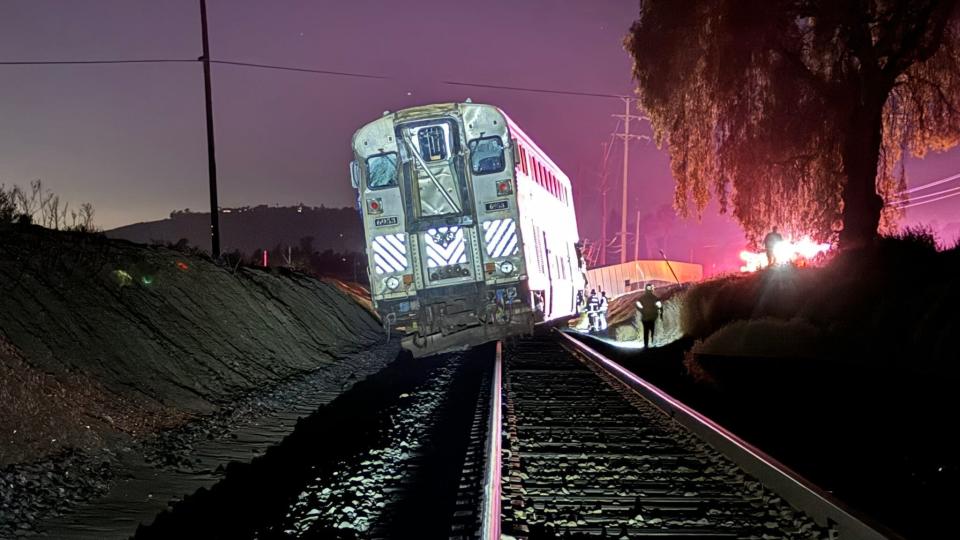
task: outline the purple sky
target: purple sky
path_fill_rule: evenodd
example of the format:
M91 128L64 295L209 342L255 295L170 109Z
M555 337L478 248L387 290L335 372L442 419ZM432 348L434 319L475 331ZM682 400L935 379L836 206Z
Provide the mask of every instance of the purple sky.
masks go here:
M501 106L565 169L575 185L584 233L596 231L597 171L601 142L607 140L623 107L619 100L451 86L441 80L618 94L631 93L630 62L620 43L638 8L633 0L486 0L482 2L413 1L324 1L208 0L212 58L384 75L391 80L375 80L214 65L212 69L221 205L271 204L350 205L353 199L347 175L351 133L384 111L432 102L471 99ZM173 209L208 208L201 68L199 64L74 66L0 66L0 182L25 184L38 177L66 200L94 202L100 227L163 218ZM0 3L0 61L139 58L195 58L201 54L197 0L136 1L128 0L5 0ZM631 150L632 181L645 213L670 202L673 187L665 153L646 143L635 143ZM912 185L960 171L960 151L908 163ZM910 221L960 222L960 197L919 207L908 216ZM726 220L710 217L708 227L695 227L704 245L737 232ZM610 161L615 178L619 171L619 146Z

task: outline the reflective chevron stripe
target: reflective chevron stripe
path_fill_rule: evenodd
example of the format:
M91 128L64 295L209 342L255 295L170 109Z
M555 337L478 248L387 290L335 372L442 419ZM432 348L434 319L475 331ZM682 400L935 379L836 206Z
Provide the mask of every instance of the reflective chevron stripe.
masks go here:
M488 257L494 258L506 256L516 255L519 250L517 239L516 224L512 218L506 218L504 219L487 221L483 223L484 237L485 244Z
M378 274L383 274L403 271L407 269L408 263L406 241L406 235L403 233L387 234L375 237L372 245L373 251L375 272Z
M463 230L459 227L441 227L434 229L430 229L423 235L426 251L428 268L434 268L466 263L467 259L465 242Z

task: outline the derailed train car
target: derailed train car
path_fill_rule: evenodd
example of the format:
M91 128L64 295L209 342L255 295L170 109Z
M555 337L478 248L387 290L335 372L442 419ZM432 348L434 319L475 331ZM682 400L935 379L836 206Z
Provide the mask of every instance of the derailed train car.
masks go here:
M491 340L531 331L535 323L569 316L575 313L577 292L585 286L585 273L569 179L504 112L494 106L469 103L434 104L389 113L357 130L352 142L354 157L350 170L364 225L371 297L387 328L404 333L403 345L417 356L470 347Z

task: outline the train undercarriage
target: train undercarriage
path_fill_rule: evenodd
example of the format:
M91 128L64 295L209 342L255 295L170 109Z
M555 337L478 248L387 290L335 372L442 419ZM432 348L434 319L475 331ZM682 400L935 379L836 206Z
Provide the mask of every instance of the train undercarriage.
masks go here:
M406 316L397 317L394 311L385 315L384 320L393 330L404 333L400 344L417 358L442 353L468 349L483 343L512 336L532 333L535 320L533 311L518 297L516 287L491 290L475 295L439 297L432 303L418 305L416 310L411 309Z

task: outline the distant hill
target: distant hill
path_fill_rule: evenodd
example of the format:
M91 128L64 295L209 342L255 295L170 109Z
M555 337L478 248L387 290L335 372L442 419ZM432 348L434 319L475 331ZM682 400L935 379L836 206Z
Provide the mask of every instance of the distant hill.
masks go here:
M299 245L302 238L313 237L313 247L318 251L330 250L341 253L363 252L363 236L362 225L357 211L351 208L334 208L301 206L283 207L271 207L263 205L255 207L223 208L220 215L221 251L226 252L238 250L247 256L257 250ZM106 236L142 243L175 243L184 238L192 245L209 251L210 214L185 211L173 211L168 219L138 223L105 231Z

